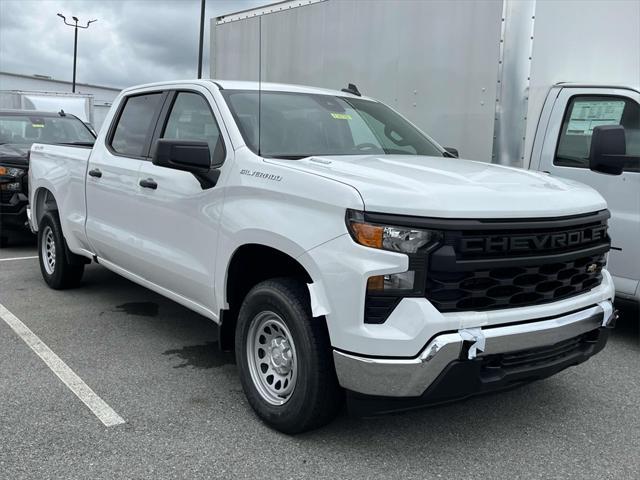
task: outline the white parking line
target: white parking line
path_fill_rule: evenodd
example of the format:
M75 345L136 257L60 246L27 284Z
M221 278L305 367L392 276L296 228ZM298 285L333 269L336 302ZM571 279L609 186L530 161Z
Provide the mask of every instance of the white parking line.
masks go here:
M37 256L24 256L26 257L22 257L4 258L0 258L0 262L7 261L25 260L30 259L36 259L39 257Z
M21 321L0 303L0 318L10 326L16 333L44 362L62 381L94 414L104 425L108 427L125 423L125 420L121 417L105 402L68 366L43 342Z

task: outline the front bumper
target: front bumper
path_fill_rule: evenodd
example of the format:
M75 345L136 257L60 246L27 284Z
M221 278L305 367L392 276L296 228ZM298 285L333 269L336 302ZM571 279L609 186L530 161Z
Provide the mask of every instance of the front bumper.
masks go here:
M606 333L598 337L598 348L578 348L580 354L576 358L574 352L564 358L555 358L552 352L568 340L593 342L597 332L605 328L612 328L617 317L610 301L603 301L596 305L570 314L548 319L512 325L485 328L467 329L438 335L432 339L417 357L409 359L385 358L370 358L334 350L334 362L340 385L349 391L362 395L399 398L406 397L421 397L422 403L431 403L429 398L422 398L445 372L459 370L461 365L480 367L482 362L491 362L497 355L518 353L533 356L546 346L549 350L541 362L525 363L519 366L518 384L528 379L543 378L535 371L555 365L550 374L556 373L558 365L562 369L585 360L602 349L606 340ZM479 390L488 390L485 384L492 384L499 388L506 388L514 382L503 383L505 372L492 371L493 379L489 378ZM449 399L463 398L479 391L453 396Z
M18 231L29 230L27 214L28 200L27 196L24 193L18 192L8 195L7 192L2 192L2 198L7 202L0 202L0 225L2 229Z

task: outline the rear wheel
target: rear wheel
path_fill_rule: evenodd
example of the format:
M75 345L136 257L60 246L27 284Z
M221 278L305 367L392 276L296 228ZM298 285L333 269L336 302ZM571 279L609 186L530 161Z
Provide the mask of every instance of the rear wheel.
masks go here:
M45 282L52 288L57 289L63 289L75 287L80 283L84 270L84 264L76 258L67 250L57 214L53 212L46 212L40 222L38 232L38 246L40 269Z
M303 283L292 279L285 278L265 281L255 286L247 295L240 310L236 331L236 357L243 389L251 406L260 418L274 428L285 433L294 434L322 426L333 419L341 405L343 395L336 379L328 333L324 321L319 318L312 318L306 289Z

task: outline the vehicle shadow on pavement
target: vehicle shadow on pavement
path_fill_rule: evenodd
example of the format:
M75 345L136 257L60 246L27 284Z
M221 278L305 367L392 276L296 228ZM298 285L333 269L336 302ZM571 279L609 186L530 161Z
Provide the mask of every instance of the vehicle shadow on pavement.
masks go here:
M611 336L617 340L640 349L640 308L627 305L620 306L618 305L620 316L616 324L616 328L611 332Z

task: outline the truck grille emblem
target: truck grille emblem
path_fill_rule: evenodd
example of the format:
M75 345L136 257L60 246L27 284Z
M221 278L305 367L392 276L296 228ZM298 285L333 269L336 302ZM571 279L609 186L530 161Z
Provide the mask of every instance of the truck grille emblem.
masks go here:
M586 268L587 273L593 273L597 271L598 269L598 265L597 263L593 263L589 265L588 264L587 270Z

